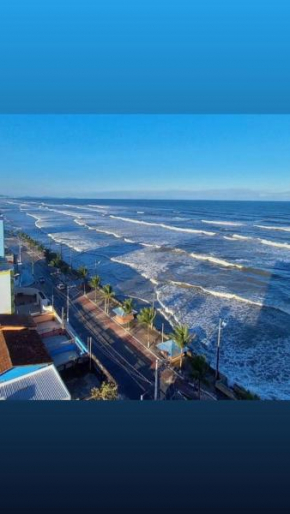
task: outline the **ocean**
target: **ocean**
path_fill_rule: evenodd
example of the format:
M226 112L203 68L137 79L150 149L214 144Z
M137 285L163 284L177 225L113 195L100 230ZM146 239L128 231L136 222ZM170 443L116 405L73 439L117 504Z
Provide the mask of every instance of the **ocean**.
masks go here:
M204 355L211 364L215 364L218 322L220 317L227 322L222 334L220 361L220 369L232 383L236 382L265 399L290 399L290 202L161 201L129 200L26 199L18 200L0 199L0 210L14 227L24 231L53 249L62 250L65 259L75 267L85 264L93 275L96 271L101 277L103 283L111 283L119 296L127 295L155 305L171 324L185 322L196 336L192 344L197 352Z

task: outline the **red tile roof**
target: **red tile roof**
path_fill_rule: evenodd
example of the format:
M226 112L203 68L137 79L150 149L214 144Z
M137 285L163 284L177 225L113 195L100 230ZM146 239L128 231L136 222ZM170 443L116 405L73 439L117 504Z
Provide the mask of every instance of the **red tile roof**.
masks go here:
M18 330L0 330L0 374L16 366L22 366L34 364L51 363L52 361L41 338L36 330L26 329Z

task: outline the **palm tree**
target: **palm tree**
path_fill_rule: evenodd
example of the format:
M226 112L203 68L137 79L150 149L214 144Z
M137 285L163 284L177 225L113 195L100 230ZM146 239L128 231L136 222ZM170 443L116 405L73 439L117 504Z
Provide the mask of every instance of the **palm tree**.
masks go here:
M101 282L100 276L96 275L95 275L91 278L90 282L90 286L95 290L95 304L96 302L97 289L100 285L100 280Z
M154 320L156 316L156 310L152 307L144 307L140 312L138 316L138 320L147 326L147 331L148 349L150 346L150 329L153 329Z
M113 290L111 285L108 284L103 287L103 291L102 291L105 298L105 311L108 315L109 309L110 300L115 296L115 292Z
M127 298L122 304L122 306L124 313L128 315L132 313L133 311L133 299L131 298Z
M52 260L51 260L50 264L54 267L55 267L59 268L61 263L61 257L59 253L58 252Z
M133 300L132 298L128 298L122 303L122 307L125 314L128 315L132 314L133 310ZM128 330L130 326L130 321L128 321L127 326Z
M189 329L187 325L178 325L174 327L174 331L171 335L172 338L179 347L180 349L180 369L182 366L182 361L184 348L188 345L191 339L191 336L189 332Z
M201 396L201 382L204 378L208 370L208 365L205 357L201 355L196 355L190 359L190 363L192 368L192 375L193 377L198 379L198 382L199 400Z
M86 280L88 273L88 269L84 266L80 266L78 270L78 274L83 280L84 294L85 296L86 288Z

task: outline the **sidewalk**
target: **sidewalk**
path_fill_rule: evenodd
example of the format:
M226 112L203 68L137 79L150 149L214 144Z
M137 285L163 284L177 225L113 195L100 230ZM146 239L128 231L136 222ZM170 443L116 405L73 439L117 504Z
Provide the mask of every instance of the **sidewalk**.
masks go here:
M142 352L151 363L151 369L154 369L157 358L159 362L159 366L166 367L174 372L176 376L176 386L178 391L188 398L194 400L198 400L198 393L197 388L189 383L175 369L175 371L168 367L168 362L154 346L160 339L160 334L156 331L151 331L152 341L152 348L147 347L148 336L147 329L137 322L133 326L133 328L129 330L123 327L116 322L109 315L104 312L103 305L103 299L100 292L97 293L97 304L91 299L92 295L95 300L95 295L91 293L85 296L78 297L76 301L84 310L94 316L105 330L110 330L117 336L136 348L140 352ZM216 397L202 388L201 393L201 400L216 400ZM138 339L136 336L138 333Z
M104 311L100 305L94 303L90 298L88 294L86 297L82 296L75 301L87 312L94 315L95 317L104 328L106 330L111 330L117 337L127 341L130 345L134 346L137 350L143 353L150 362L151 360L152 367L155 366L156 357L159 361L164 361L163 357L150 349L147 348L147 331L140 332L142 336L143 340L139 340L128 330L117 323L108 315Z

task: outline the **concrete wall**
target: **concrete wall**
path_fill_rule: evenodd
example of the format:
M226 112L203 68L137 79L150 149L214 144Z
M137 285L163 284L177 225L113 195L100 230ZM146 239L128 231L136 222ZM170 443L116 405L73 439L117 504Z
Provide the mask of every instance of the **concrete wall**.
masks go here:
M13 285L13 281L12 274L10 270L6 270L4 271L0 271L0 314L10 314L14 312L14 306Z

